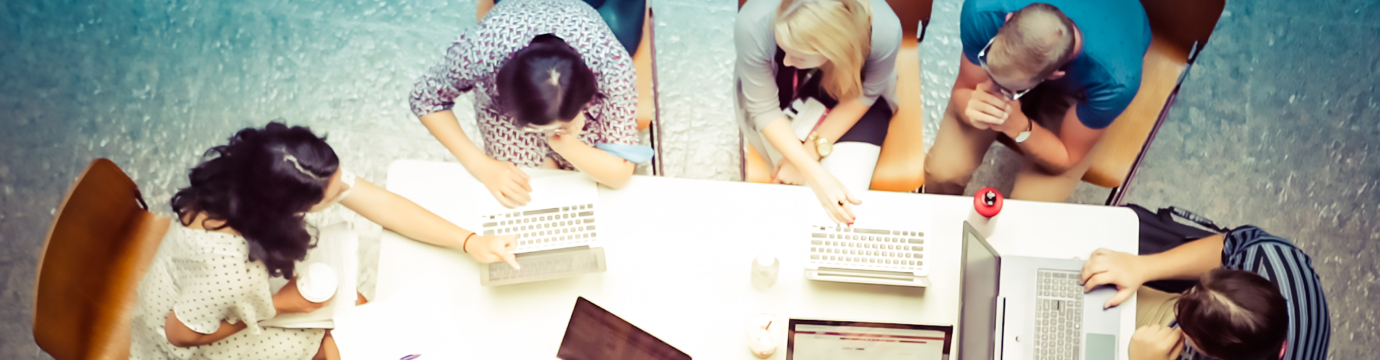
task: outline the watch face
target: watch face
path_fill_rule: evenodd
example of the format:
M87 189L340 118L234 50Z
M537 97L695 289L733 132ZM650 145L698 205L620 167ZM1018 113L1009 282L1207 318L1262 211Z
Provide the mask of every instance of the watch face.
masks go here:
M1031 132L1027 131L1026 132L1022 132L1018 134L1018 135L1014 140L1018 143L1024 142L1030 136Z
M820 156L823 157L829 156L832 151L832 145L834 144L822 141L817 143L817 151Z

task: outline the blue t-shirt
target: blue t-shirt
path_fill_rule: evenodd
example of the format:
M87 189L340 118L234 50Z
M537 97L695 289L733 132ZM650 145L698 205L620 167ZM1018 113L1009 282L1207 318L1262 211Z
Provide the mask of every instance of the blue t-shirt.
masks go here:
M1005 24L1006 14L1019 10L1030 4L1038 2L1055 6L1074 22L1083 36L1082 52L1069 64L1065 66L1066 76L1057 80L1047 81L1042 84L1052 85L1077 99L1077 116L1084 125L1094 129L1106 128L1127 107L1139 90L1143 58L1151 40L1151 33L1146 13L1138 0L966 0L961 9L960 30L964 54L971 63L978 64L977 55Z

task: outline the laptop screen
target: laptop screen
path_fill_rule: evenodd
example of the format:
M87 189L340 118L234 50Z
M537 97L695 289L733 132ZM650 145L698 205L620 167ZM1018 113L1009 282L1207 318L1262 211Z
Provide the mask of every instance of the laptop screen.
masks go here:
M691 357L584 298L579 296L556 358L566 360L687 360Z
M962 290L959 335L961 360L993 360L995 355L994 349L995 323L1000 263L999 256L972 226L965 221L962 250L963 264L960 271L960 278Z
M944 360L949 353L952 326L940 326L812 320L789 319L787 360Z

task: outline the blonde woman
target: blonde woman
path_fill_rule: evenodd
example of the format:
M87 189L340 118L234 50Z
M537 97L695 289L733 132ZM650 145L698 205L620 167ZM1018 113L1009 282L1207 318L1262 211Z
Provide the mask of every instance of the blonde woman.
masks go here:
M826 211L836 222L850 224L856 220L850 206L862 204L851 193L867 189L895 106L895 60L902 38L901 22L884 0L751 0L742 7L737 18L735 40L737 52L736 70L740 108L745 109L745 133L758 149L764 149L775 168L772 181L785 184L808 184L814 191Z

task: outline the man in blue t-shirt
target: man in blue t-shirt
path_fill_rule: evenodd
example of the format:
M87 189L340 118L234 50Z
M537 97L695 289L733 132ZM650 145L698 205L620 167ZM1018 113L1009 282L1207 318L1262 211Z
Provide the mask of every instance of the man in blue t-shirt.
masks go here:
M992 142L1000 135L1009 137L1026 159L1010 197L1029 200L1064 201L1092 162L1090 155L1111 123L1125 109L1139 90L1142 60L1151 39L1147 15L1137 0L1041 0L966 0L961 8L960 25L963 53L958 76L936 140L925 161L926 193L961 194Z

